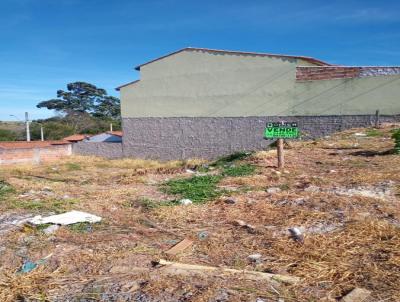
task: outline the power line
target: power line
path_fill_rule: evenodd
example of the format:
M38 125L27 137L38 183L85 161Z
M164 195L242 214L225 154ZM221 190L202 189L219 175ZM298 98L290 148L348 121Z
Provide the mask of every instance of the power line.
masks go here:
M353 100L359 97L369 93L372 91L390 84L391 83L400 80L400 78L396 78L390 81L379 85L373 88L359 94L344 100L344 101L334 105L324 110L317 113L317 114L321 114L324 113L345 103Z
M276 73L270 76L265 80L262 81L255 86L248 90L242 93L235 94L233 95L238 95L244 97L248 96L249 95L255 91L272 83L290 72L295 70L295 68L291 67L290 69L282 73ZM215 114L216 113L230 106L236 102L231 103L223 106L215 110L205 113L206 116ZM242 99L241 99L235 102L242 101ZM274 78L273 77L277 74L279 74ZM270 80L272 77L273 79L271 80Z
M346 78L346 80L330 88L323 91L322 92L311 97L302 101L303 102L298 103L287 109L277 114L279 117L279 115L283 115L284 113L288 113L295 108L304 104L315 99L316 98L340 86L345 84L348 80ZM337 93L333 95L334 97Z
M332 87L326 90L321 92L321 93L303 101L300 103L296 104L293 106L277 114L277 116L278 116L292 109L317 97L339 86L344 84L346 83L340 83L339 85ZM246 112L245 115L248 113L261 107L267 103L269 102L273 102L283 97L284 96L280 96L271 100L268 100ZM297 94L297 96L299 96L305 93L307 91L300 92L302 93Z

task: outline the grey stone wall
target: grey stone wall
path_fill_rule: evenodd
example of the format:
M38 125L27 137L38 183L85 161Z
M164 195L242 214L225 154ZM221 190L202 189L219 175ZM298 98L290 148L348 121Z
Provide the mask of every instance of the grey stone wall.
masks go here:
M356 127L367 127L375 124L375 115L336 115L330 116L250 117L180 117L158 118L123 118L123 155L127 157L134 157L167 160L178 159L201 158L211 159L238 151L246 151L261 150L267 147L272 141L263 139L264 128L267 122L281 121L298 122L303 139L309 139L324 136L339 131ZM379 121L384 122L400 121L400 115L395 116L381 116Z
M73 144L72 151L75 154L83 155L87 155L103 157L111 159L123 157L122 143L117 143L97 142L80 142Z

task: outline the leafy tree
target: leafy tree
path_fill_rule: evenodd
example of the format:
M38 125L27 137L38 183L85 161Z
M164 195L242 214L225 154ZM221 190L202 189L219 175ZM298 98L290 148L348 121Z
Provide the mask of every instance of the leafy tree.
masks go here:
M102 103L105 98L108 98L106 90L96 87L95 85L84 82L75 82L67 84L67 91L61 90L57 90L57 99L52 99L45 101L40 102L37 106L39 108L46 108L50 110L55 110L62 113L69 114L72 112L82 112L91 113L95 111L97 105Z
M106 118L116 119L120 119L120 101L118 98L111 96L106 96L101 100L95 108L94 114L93 115L97 117Z
M57 90L57 98L41 102L36 106L39 108L46 108L61 113L57 116L49 119L36 121L43 125L45 139L60 139L73 133L88 134L94 134L107 131L112 123L116 131L121 128L120 114L120 100L107 94L106 90L96 87L95 85L84 82L75 82L67 84L67 91L61 90ZM32 125L33 139L40 139L40 124Z

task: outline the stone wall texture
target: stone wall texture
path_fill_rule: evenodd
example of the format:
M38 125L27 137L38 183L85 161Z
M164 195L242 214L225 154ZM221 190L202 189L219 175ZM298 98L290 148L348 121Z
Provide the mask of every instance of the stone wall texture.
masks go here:
M400 67L358 67L336 66L322 66L318 67L310 66L301 66L296 68L296 80L299 81L326 80L348 78L361 78L375 76L383 76L400 75Z
M72 148L74 154L82 155L86 155L97 156L106 158L111 159L119 158L123 157L122 143L103 142L79 142L72 145L74 146Z
M199 158L211 159L238 151L252 151L265 149L273 141L263 140L263 134L266 123L283 121L292 122L297 122L301 131L302 139L309 139L321 137L339 131L356 127L367 127L375 124L375 115L338 115L334 116L312 116L262 117L193 117L149 118L123 118L123 156L128 157L133 157L164 160ZM392 116L380 116L380 122L400 122L400 115Z
M54 161L66 156L68 156L72 154L71 144L66 144L62 145L54 145L42 147L13 148L3 149L0 148L0 165L13 164L23 163L30 164L38 164L42 162L49 161Z

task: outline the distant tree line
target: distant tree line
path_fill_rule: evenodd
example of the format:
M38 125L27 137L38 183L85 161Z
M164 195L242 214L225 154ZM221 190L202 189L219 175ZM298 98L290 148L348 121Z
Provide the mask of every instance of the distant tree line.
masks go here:
M37 140L41 139L40 128L42 125L44 132L45 140L57 140L73 134L93 134L108 131L112 122L114 130L121 130L120 101L118 98L108 95L105 89L99 88L92 84L84 82L75 82L67 84L67 90L57 90L57 98L43 101L37 104L37 108L46 108L50 110L55 110L57 115L51 118L32 121L31 126L31 140ZM20 140L25 138L25 134L23 130L0 129L0 140Z

